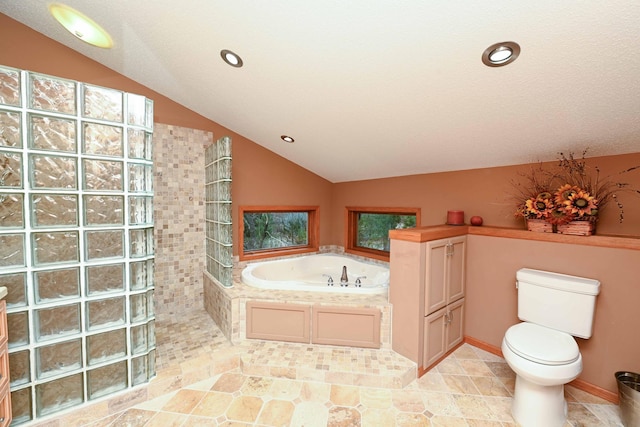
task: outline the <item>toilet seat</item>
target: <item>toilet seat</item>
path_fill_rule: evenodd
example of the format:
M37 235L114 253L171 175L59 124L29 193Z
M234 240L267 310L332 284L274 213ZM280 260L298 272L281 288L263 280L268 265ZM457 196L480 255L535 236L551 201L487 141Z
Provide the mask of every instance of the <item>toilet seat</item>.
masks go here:
M523 322L509 328L505 334L504 341L511 351L523 358L544 365L563 365L575 362L580 356L579 349L575 340L572 336L566 333L531 323Z

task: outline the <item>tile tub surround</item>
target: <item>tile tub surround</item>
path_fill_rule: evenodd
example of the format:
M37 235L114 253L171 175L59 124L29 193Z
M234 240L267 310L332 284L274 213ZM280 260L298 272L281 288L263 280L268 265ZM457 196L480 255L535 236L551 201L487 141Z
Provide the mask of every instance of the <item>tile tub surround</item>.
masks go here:
M155 123L153 137L154 183L155 270L155 303L156 315L158 319L176 314L186 313L193 309L202 307L202 273L205 268L204 244L205 238L205 207L204 196L205 192L204 157L205 148L213 143L213 136L210 132L159 123Z
M240 343L246 339L246 302L252 300L272 302L317 304L331 306L376 308L381 311L380 341L382 349L391 349L391 306L388 302L387 294L371 295L339 294L339 287L335 293L326 293L303 291L291 291L259 289L248 286L235 279L233 287L224 287L205 271L203 280L204 284L204 307L232 343Z
M298 352L283 343L255 342L250 346L236 346L229 343L204 310L196 310L185 316L176 316L158 324L158 377L147 386L30 426L47 427L140 427L169 426L184 427L224 425L231 426L420 426L516 426L510 414L510 409L515 376L503 359L472 346L465 344L422 377L399 389L367 385L346 385L314 378L292 379L274 370L270 375L247 371L240 361L249 354L271 361L274 353L288 354L288 363L295 364L308 359L311 351L316 358L323 358L329 371L346 362L335 355L338 347L298 345ZM568 402L569 416L565 427L621 426L618 407L567 385L565 392ZM377 372L382 375L389 367L380 356L377 365L365 358L362 363L350 363L359 372ZM360 357L371 351L366 349L350 349ZM375 350L376 355L386 354L386 350Z

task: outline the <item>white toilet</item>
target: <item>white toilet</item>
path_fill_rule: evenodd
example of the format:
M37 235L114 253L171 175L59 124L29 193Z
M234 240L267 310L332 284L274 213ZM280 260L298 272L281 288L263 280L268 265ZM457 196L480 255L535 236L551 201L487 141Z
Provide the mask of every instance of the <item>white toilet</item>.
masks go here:
M564 397L564 385L578 377L582 370L582 358L577 344L573 336L587 339L591 337L596 297L599 292L600 282L596 280L525 268L517 271L518 307L518 316L523 322L510 327L506 332L502 344L503 357L516 374L515 392L512 407L512 416L521 427L562 427L566 421L567 407Z

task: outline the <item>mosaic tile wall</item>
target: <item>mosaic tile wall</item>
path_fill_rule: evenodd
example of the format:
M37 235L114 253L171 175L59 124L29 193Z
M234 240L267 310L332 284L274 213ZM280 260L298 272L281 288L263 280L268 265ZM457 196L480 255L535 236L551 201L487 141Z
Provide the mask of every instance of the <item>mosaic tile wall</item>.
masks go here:
M234 333L233 329L235 324L236 328L238 327L237 322L238 316L234 314L234 306L238 306L237 302L227 296L222 285L217 283L211 275L205 273L203 276L204 284L204 308L211 317L227 339L231 339Z
M160 321L168 316L187 312L195 307L202 307L203 293L203 275L205 262L204 233L205 216L204 201L205 166L204 157L205 148L213 143L213 136L211 132L155 123L153 139L154 147L154 208L156 249L155 262L156 316Z

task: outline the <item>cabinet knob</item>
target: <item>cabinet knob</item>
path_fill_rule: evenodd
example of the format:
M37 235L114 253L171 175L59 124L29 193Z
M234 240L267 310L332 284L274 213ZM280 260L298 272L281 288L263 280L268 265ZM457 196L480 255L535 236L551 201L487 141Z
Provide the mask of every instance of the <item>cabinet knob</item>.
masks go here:
M452 323L453 319L453 312L449 311L446 311L444 315L445 321L445 325L448 325Z

